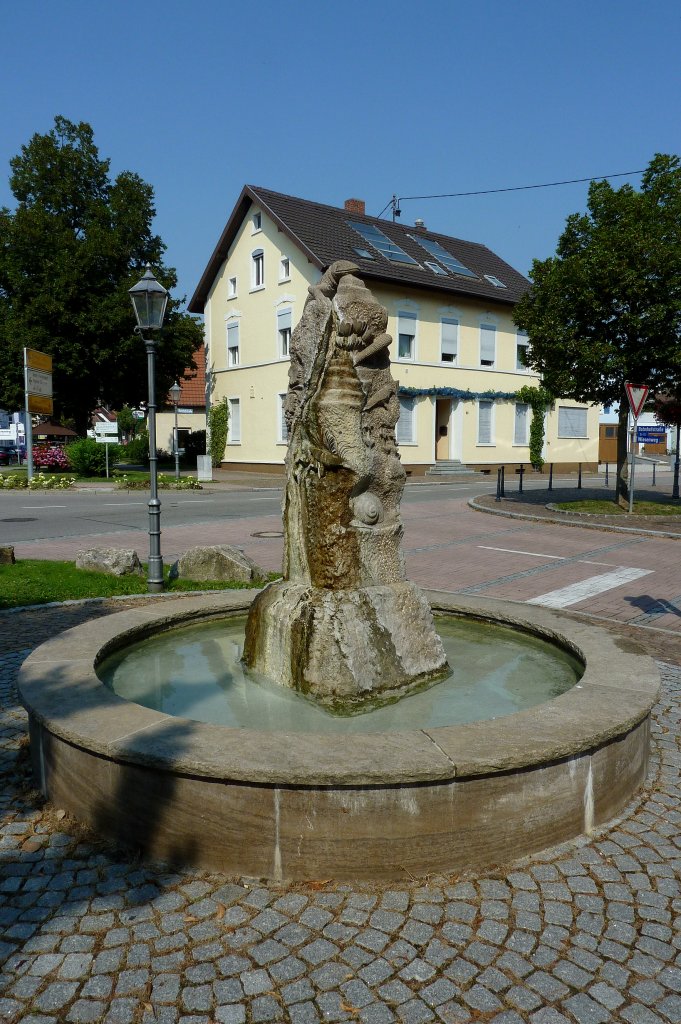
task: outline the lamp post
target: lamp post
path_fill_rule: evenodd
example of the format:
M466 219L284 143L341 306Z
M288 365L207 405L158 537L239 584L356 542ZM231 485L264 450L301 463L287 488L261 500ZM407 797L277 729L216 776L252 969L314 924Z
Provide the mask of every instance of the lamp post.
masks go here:
M160 502L158 498L158 483L156 437L155 358L156 341L153 336L144 338L144 331L159 331L162 326L169 293L155 278L148 264L144 276L129 292L137 321L136 331L144 342L147 354L148 382L148 417L150 474L149 533L148 593L162 592L164 586L163 565L160 544Z
M181 395L181 387L176 380L173 386L169 389L169 393L174 406L174 445L175 467L175 474L176 484L179 484L180 477L179 466L178 422L178 406Z

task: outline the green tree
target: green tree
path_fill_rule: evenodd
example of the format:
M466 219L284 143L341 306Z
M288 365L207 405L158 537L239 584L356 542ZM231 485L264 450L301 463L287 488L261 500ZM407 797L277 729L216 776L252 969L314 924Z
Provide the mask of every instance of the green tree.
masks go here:
M134 437L138 421L135 418L131 409L128 405L124 405L117 413L117 422L119 433L123 435L126 441Z
M155 213L152 187L133 172L124 171L111 181L108 160L100 159L90 125L56 117L53 129L44 135L35 134L11 162L10 185L17 204L14 210L0 208L0 406L20 408L23 395L22 347L31 347L52 354L55 411L74 420L78 431L85 434L91 412L100 402L118 408L126 401L137 405L146 395L146 355L140 338L134 333L135 320L127 291L140 277L149 262L158 278L171 291L176 285L175 269L163 265L164 242L151 229ZM157 349L157 393L163 395L176 377L193 364L192 354L203 341L199 323L180 309L183 300L170 298Z
M626 449L628 406L624 383L647 384L655 391L677 386L681 380L681 170L678 157L657 154L643 174L640 192L628 185L615 189L606 181L590 183L587 213L569 216L554 257L541 261L535 260L530 276L533 284L514 311L515 323L530 336L529 365L540 373L549 392L575 400L610 405L619 402L617 498L622 501L628 497Z

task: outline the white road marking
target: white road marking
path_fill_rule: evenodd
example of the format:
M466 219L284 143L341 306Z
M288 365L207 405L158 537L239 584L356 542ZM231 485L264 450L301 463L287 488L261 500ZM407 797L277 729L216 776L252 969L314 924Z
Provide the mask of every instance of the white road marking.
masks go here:
M506 553L512 553L545 559L558 560L569 560L572 556L558 556L547 554L514 549L508 549L481 545L477 546L482 549L496 551ZM579 563L586 564L598 565L606 567L617 567L612 563L607 563L582 559L576 559Z
M573 604L578 603L596 595L617 587L653 572L653 570L621 567L613 572L597 575L577 583L545 593L525 602L552 608L563 608Z
M514 549L507 549L498 547L494 547L482 545L478 545L479 548L506 553L513 553L547 559L552 559L565 560L565 556L558 556Z
M41 505L39 506L22 506L21 509L27 509L34 510L38 509L61 508L67 508L67 505Z

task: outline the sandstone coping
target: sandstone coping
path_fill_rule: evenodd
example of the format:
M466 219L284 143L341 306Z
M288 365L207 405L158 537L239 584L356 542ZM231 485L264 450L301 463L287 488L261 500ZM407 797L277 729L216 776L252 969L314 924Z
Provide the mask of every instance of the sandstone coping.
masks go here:
M171 717L125 700L112 693L98 678L94 667L106 654L161 630L206 618L246 612L256 591L238 591L180 600L126 611L73 628L41 645L22 665L18 692L35 725L73 746L110 760L213 780L289 786L369 786L417 784L520 771L584 754L627 734L646 719L659 694L659 675L653 661L630 641L549 610L523 604L435 592L427 594L434 610L509 625L547 639L575 654L586 666L579 684L557 698L511 716L457 726L356 736L280 733L231 728Z

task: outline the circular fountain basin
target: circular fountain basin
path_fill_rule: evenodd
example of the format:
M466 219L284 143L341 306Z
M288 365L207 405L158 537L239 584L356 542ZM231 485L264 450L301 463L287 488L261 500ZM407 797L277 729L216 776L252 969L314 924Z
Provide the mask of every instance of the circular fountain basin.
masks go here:
M325 706L246 668L242 663L246 616L230 616L176 628L129 645L97 664L97 675L116 695L166 714L236 728L309 734L348 734L402 731L457 725L513 714L561 695L577 683L583 674L583 665L574 655L533 635L496 624L452 616L436 616L435 623L451 669L448 676L408 694L342 714L330 712Z
M254 593L241 591L169 601L113 615L72 629L39 647L22 666L18 687L29 716L32 760L37 783L48 798L108 836L161 860L276 880L396 878L477 869L508 862L596 828L615 816L642 784L647 772L650 711L658 696L659 677L653 661L628 642L561 614L532 606L430 593L433 610L473 624L494 623L553 645L559 662L583 666L582 678L559 695L521 710L458 724L420 719L372 732L357 724L377 713L351 718L349 729L301 728L294 713L255 728L216 724L170 715L118 696L98 678L104 663L140 641L194 623L246 612ZM171 668L161 676L172 676L173 655L158 659ZM395 706L428 697L438 686Z

